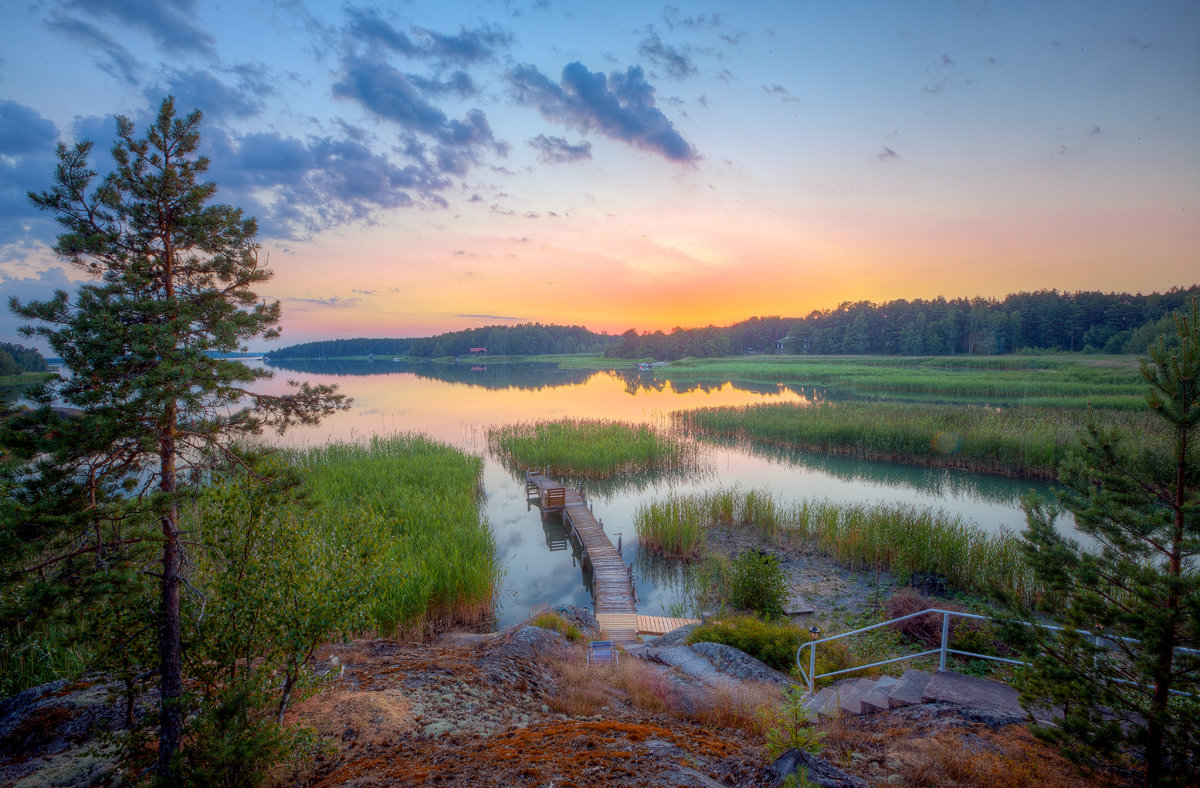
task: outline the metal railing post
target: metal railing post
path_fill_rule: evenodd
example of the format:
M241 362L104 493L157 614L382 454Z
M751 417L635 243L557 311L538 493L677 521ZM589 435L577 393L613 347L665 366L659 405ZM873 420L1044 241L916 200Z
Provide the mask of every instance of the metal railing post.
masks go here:
M815 672L816 644L815 642L810 645L810 669L808 678L809 690L810 694L814 691L815 683Z
M949 633L950 615L947 611L942 613L942 629L939 664L939 672L946 671L948 641Z

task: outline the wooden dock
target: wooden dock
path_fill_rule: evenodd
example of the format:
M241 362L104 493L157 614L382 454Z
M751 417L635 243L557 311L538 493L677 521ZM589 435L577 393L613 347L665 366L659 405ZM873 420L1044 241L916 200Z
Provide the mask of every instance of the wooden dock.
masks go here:
M638 602L632 565L627 565L592 512L580 491L570 489L541 473L527 472L526 477L526 496L531 503L536 503L543 512L561 512L564 525L583 547L583 559L593 572L592 589L595 616L601 631L601 638L623 644L640 643L639 634L661 634L694 621L687 619L638 616L636 608Z

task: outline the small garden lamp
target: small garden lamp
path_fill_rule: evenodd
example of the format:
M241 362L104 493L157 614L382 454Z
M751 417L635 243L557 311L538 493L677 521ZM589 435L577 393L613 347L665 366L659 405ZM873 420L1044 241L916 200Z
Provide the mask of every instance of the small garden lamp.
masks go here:
M817 640L822 632L820 630L815 624L808 629L812 640Z

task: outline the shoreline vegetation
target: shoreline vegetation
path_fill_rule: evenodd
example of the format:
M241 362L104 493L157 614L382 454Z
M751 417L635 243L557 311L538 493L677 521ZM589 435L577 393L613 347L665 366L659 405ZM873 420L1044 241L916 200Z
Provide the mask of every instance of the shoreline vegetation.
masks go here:
M789 502L768 491L739 489L734 486L702 494L674 495L640 505L633 518L640 544L668 558L695 560L707 556L705 533L712 528L741 529L776 543L811 544L851 570L883 570L900 577L925 574L944 578L954 588L988 597L1012 593L1030 604L1042 596L1024 560L1019 537L1005 529L992 534L961 518L934 507L899 504L841 504L812 497Z
M754 442L792 449L851 456L867 460L928 465L1000 475L1055 479L1059 465L1066 459L1075 438L1088 422L1089 412L1081 409L1024 407L1003 409L969 405L847 401L806 404L778 403L672 412L672 418L679 427L694 435ZM1105 411L1104 420L1132 437L1139 444L1152 445L1162 430L1149 412Z
M419 434L401 434L351 443L337 443L284 453L286 458L307 480L314 511L310 515L314 539L351 542L361 566L356 582L370 585L370 619L379 636L391 637L400 632L415 634L439 630L449 623L471 625L490 621L494 614L494 598L503 574L492 533L482 509L482 459Z

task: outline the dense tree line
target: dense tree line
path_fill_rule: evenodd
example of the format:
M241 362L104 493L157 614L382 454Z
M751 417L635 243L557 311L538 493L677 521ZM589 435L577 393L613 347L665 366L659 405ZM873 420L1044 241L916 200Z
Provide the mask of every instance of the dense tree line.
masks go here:
M1200 294L1200 286L1147 294L1041 291L1010 294L1002 300L979 298L894 300L880 304L868 301L846 302L834 309L814 311L805 317L756 317L725 327L711 326L639 333L632 328L618 337L594 333L583 328L532 324L481 327L422 339L346 339L296 345L267 354L268 359L407 355L424 358L469 355L472 348L485 348L488 355L529 355L600 352L611 358L674 360L686 357L715 357L748 353L845 354L923 355L1000 354L1031 350L1142 353L1160 335L1172 333L1171 312L1182 308L1193 294Z
M448 333L425 339L414 340L408 354L415 357L469 356L472 348L485 348L488 355L527 355L566 354L604 351L616 338L606 334L598 334L579 326L561 326L531 323L512 326L489 326Z
M684 328L676 327L668 334L662 331L638 334L637 330L631 329L622 334L617 342L606 350L605 355L611 358L653 358L659 360L675 360L686 357L716 357L737 354L774 352L777 341L786 337L789 329L795 322L795 318L769 317L756 317L725 327Z
M406 338L354 338L317 341L298 344L275 350L264 355L267 360L283 359L315 359L376 356L398 356L407 354L411 345L414 340Z
M43 372L48 371L48 366L44 358L37 350L10 343L0 343L0 376L19 375L25 372Z
M526 355L567 354L604 351L616 338L606 334L598 334L578 326L561 326L533 323L513 326L488 326L447 333L428 338L382 339L357 338L310 342L290 346L264 354L267 360L294 359L327 359L374 355L382 357L409 356L423 358L470 355L473 348L485 348L487 355Z
M1121 293L1038 291L1012 294L1001 300L977 298L969 299L896 300L880 304L869 302L845 302L833 310L814 311L792 325L784 344L786 352L817 354L895 354L904 355L997 354L1028 350L1082 351L1112 353L1142 353L1158 335L1171 332L1171 312L1183 307L1192 295L1200 292L1200 286L1145 295Z

